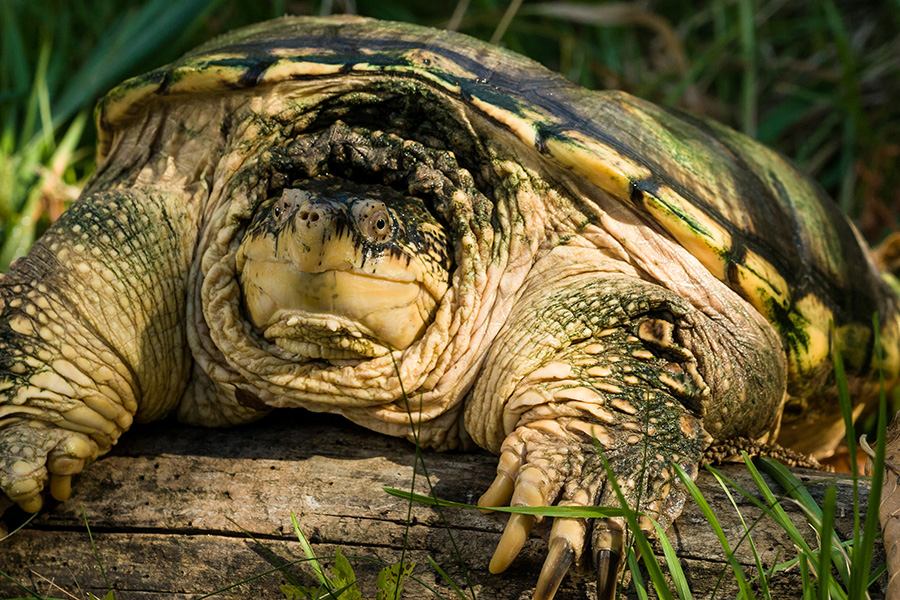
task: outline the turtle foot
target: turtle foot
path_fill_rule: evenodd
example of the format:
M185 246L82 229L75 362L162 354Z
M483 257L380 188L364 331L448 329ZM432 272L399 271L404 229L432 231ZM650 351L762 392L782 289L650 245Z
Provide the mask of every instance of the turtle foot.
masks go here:
M621 507L614 485L610 485L608 473L614 477L628 508L639 512L640 528L650 535L655 535L654 519L665 528L680 514L686 493L678 483L672 464L678 464L691 475L696 474L701 451L700 443L684 443L677 452L671 447L672 439L638 434L632 429L621 440L608 436L602 438L601 448L609 467L608 472L594 444L599 435L587 440L584 434L593 425L574 418L560 418L555 420L535 421L517 428L504 442L495 481L479 500L479 505L486 508L508 504L515 507L560 506ZM565 575L574 563L586 568L589 561L597 579L598 599L614 599L617 575L623 567L632 536L622 516L590 519L569 517L555 517L549 531L548 554L543 565L534 596L535 600L549 600L553 598ZM490 564L491 573L499 573L509 567L524 545L532 529L547 517L512 513ZM680 414L684 440L699 440L699 421L691 424L692 416Z
M99 450L97 443L85 434L64 429L39 421L22 421L8 426L0 430L0 490L13 502L27 512L38 512L43 505L43 492L48 485L51 496L58 501L67 500L71 493L71 478L97 457Z

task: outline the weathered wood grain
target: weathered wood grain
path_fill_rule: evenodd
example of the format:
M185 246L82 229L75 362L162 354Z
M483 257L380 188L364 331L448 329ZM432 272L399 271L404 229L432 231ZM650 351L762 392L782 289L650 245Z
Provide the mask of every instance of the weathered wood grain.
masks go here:
M477 598L500 600L530 598L545 550L543 542L534 536L510 571L500 576L489 575L486 568L506 517L445 508L444 517L465 564L461 567L440 516L432 507L412 506L384 493L381 487L411 488L415 450L409 443L367 432L340 419L289 410L251 426L228 430L209 430L165 423L139 427L125 437L112 454L94 464L77 482L72 499L51 508L0 546L0 569L39 595L87 597L87 591L100 595L107 589L89 541L80 509L83 505L106 574L118 600L153 598L195 598L221 590L217 598L278 598L286 576L278 572L258 577L275 567L303 557L291 524L292 510L320 556L332 556L337 546L350 557L365 596L373 597L379 563L400 561L406 539L406 560L415 562L418 582L408 584L406 598L437 597L430 587L449 599L453 593L428 564L427 556L433 557L461 588L466 589L465 569ZM708 598L718 584L717 598L733 597L736 588L732 578L719 576L726 567L722 549L696 506L690 501L671 534L697 598ZM493 479L495 458L485 453L443 454L425 452L425 464L438 496L472 504ZM755 528L752 536L767 567L795 555L787 536L765 518ZM744 532L727 497L707 473L698 482L722 521L733 546ZM802 477L811 482L814 495L822 496L826 483L836 483L840 490L839 531L851 531L850 488L846 479L803 470ZM595 597L588 577L568 577L558 595L561 600ZM796 572L775 576L773 598L800 598L799 577ZM761 513L739 494L734 494L747 523L754 523ZM295 563L286 571L306 585L315 583L309 568ZM8 580L0 578L0 597L26 596L26 592ZM748 490L754 487L741 468L725 467L728 474ZM738 556L749 572L755 571L747 543L738 546ZM415 490L428 493L421 468L416 475ZM796 508L786 505L796 523L805 522ZM816 537L807 524L800 527L813 545ZM224 588L255 577L237 587Z

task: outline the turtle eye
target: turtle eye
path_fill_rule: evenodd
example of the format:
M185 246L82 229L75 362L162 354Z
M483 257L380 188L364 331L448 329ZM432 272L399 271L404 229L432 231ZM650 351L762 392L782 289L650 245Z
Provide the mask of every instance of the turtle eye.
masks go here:
M390 216L385 208L377 208L370 213L365 220L363 230L364 234L370 241L378 243L386 241L391 236L392 226Z
M394 220L391 211L384 202L373 199L362 199L353 203L351 211L357 227L361 235L368 243L379 244L388 241L393 236Z

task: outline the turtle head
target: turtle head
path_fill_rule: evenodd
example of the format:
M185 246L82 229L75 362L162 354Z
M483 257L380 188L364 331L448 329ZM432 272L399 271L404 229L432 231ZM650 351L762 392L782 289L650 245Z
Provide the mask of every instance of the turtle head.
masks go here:
M385 186L355 184L341 179L303 181L260 204L235 256L245 307L253 324L269 339L288 352L311 358L351 358L383 355L391 349L405 349L423 334L448 286L450 266L449 241L442 225L431 215L421 199L409 197Z

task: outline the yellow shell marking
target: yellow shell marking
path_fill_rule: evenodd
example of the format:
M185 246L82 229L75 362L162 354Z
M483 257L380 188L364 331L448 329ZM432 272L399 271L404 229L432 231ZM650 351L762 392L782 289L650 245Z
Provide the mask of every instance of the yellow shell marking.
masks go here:
M746 292L748 300L763 314L770 314L769 300L774 301L783 308L787 310L790 306L791 299L787 282L769 262L753 251L747 250L745 259L742 264L735 264L736 279L734 283Z

